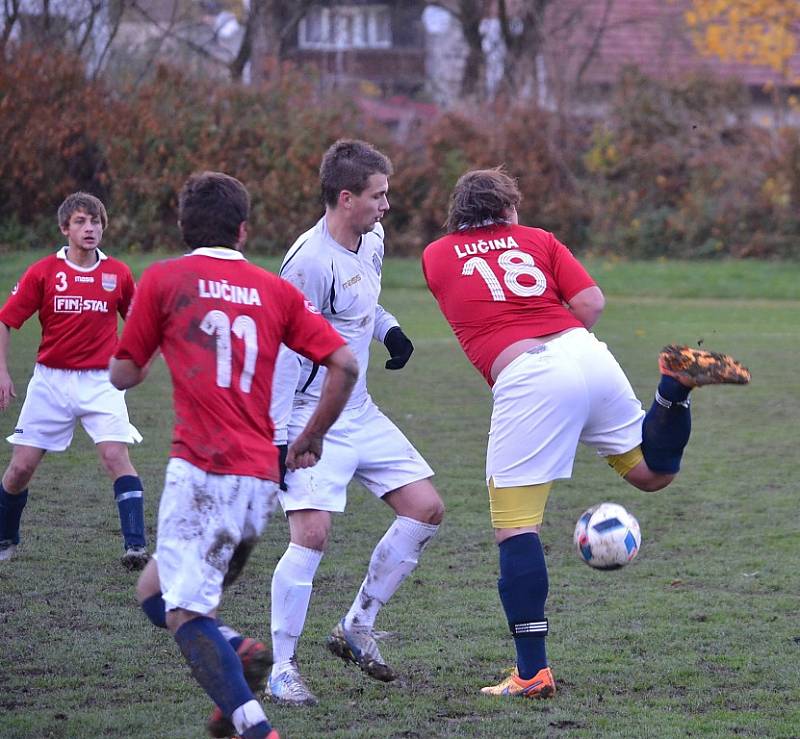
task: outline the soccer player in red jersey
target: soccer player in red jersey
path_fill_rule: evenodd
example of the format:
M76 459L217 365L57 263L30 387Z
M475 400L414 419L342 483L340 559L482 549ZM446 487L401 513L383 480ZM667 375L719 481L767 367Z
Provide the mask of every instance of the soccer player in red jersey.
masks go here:
M0 561L13 558L20 540L20 520L27 501L29 483L46 452L68 449L78 418L95 444L103 467L112 478L124 542L123 566L131 570L139 570L147 564L142 483L129 459L127 444L142 439L129 421L123 393L110 385L107 366L117 340L118 315L125 318L134 295L134 280L127 266L98 249L108 220L103 202L88 193L78 192L68 196L58 209L58 224L69 242L55 253L36 262L25 272L0 311L0 410L5 410L16 395L7 365L11 328L18 329L36 311L43 331L32 379L15 430L7 440L14 445L11 460L3 475L0 490Z
M248 262L241 253L247 234L249 195L241 182L222 173L208 172L190 177L179 196L179 220L184 240L193 251L189 255L151 265L142 275L134 305L111 365L111 381L119 388L133 387L145 378L150 359L159 348L172 376L175 419L172 446L159 511L156 557L139 579L148 583L157 574L160 590L144 609L157 605L166 610L165 621L198 682L218 706L230 729L245 739L277 738L247 681L239 655L215 619L223 587L235 578L277 503L278 453L273 443L273 425L268 414L275 360L281 343L327 367L327 381L317 410L287 452L286 464L291 470L315 465L321 455L323 437L345 404L358 375L357 362L343 340L291 284Z
M513 674L498 684L481 689L485 694L548 698L557 690L546 659L545 640L549 625L544 613L549 580L538 533L552 481L570 477L578 442L592 446L629 483L647 492L662 489L676 476L690 432L689 392L694 386L723 383L746 384L750 373L728 356L682 347L665 347L659 358L661 377L653 404L646 415L625 375L608 349L589 332L604 308L604 295L578 260L549 232L519 225L516 207L522 198L516 184L501 168L468 172L459 179L451 196L446 235L426 247L421 260L426 281L468 358L491 386L494 400L487 453L486 472L492 523L499 548L500 570L499 593L516 646L517 664Z

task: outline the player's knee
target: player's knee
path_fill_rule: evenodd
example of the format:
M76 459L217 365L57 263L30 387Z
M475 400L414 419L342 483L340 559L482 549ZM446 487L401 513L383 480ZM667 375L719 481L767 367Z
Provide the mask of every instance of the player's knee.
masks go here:
M322 552L326 549L331 527L330 515L325 512L298 511L289 513L290 531L290 538L292 543L310 549Z
M427 503L422 512L422 517L418 519L425 523L433 525L440 525L443 520L445 512L445 505L441 498L436 493Z
M120 443L118 444L104 444L98 447L99 454L101 463L106 471L115 479L121 475L130 474L135 474L131 465L127 447L125 444Z
M12 459L2 478L3 485L7 492L14 494L21 492L27 487L35 472L39 463L32 460L16 460Z

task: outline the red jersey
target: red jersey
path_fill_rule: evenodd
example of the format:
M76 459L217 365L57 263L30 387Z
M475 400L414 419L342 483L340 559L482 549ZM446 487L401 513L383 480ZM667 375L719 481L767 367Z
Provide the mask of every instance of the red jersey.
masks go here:
M134 279L127 265L98 251L98 261L90 267L81 267L67 261L67 247L63 247L55 254L37 261L27 269L0 311L0 321L17 330L36 311L43 331L36 361L51 368L74 370L107 368L117 342L118 315L125 319L134 294Z
M546 335L584 325L563 305L579 292L596 284L572 253L550 233L540 229L517 225L496 224L449 234L427 246L422 257L423 270L427 283L468 358L491 385L490 368L500 352L517 341Z
M281 342L318 363L346 343L290 283L248 262L238 251L218 248L196 250L187 256L155 263L144 271L115 356L145 366L159 346L172 376L175 420L170 456L182 458L203 470L217 474L244 475L273 480L278 480L278 455L273 443L274 428L269 413L274 365Z

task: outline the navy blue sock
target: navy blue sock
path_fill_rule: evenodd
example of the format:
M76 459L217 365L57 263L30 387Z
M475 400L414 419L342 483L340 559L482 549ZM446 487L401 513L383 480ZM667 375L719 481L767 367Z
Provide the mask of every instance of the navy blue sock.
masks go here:
M544 609L549 587L548 577L544 554L539 537L534 533L524 533L512 537L499 544L500 575L498 586L501 601L514 638L517 654L517 668L521 679L531 679L538 671L547 666L545 638L547 631L547 622L544 615Z
M222 634L234 650L238 653L238 649L245 640L245 637L241 634L237 632L232 628L224 623L221 619L217 618L216 620L216 624Z
M117 478L114 482L114 493L119 511L119 515L125 547L146 547L146 542L144 526L143 487L140 478L134 475L124 475Z
M674 474L679 471L683 452L688 442L691 431L691 413L688 405L680 405L688 399L690 389L671 377L662 374L658 388L656 398L644 418L642 428L642 453L649 468L655 472Z
M191 669L193 676L214 702L222 711L225 716L231 716L237 708L255 699L245 680L241 661L233 649L220 632L214 620L207 617L199 617L183 624L175 634L175 639L179 647ZM270 728L266 723L266 729L258 729L259 733L243 735L258 737L266 736ZM248 731L256 730L259 725L248 728Z
M24 489L21 493L14 495L8 493L0 482L0 541L5 540L9 540L14 544L19 544L20 539L19 532L22 513L28 498L28 488Z
M161 591L147 598L140 604L142 609L153 625L159 628L167 628L165 605Z
M147 617L153 625L159 628L167 628L166 619L166 611L165 604L162 593L160 591L141 602L140 606ZM216 619L215 623L235 652L243 642L245 638L240 634L224 624L220 619Z
M271 730L271 726L266 722L262 722L250 727L241 734L241 739L265 739L269 734Z

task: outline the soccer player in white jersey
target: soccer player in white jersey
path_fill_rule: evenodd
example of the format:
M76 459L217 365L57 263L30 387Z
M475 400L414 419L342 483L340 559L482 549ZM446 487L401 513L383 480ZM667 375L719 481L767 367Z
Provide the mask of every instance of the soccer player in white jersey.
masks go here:
M367 675L382 681L393 681L397 674L382 658L372 634L377 614L417 564L419 556L436 532L444 514L444 505L430 479L434 472L401 432L376 406L367 391L366 376L371 340L383 341L390 353L386 369L401 369L414 350L395 318L378 304L384 246L380 221L389 208L387 193L392 167L388 158L369 144L358 140L339 140L328 149L321 163L320 177L325 213L315 226L297 239L283 261L280 275L299 288L341 334L359 360L359 379L344 412L325 437L326 455L315 468L287 471L280 500L289 521L291 542L274 571L271 590L271 627L274 662L266 693L274 702L311 706L318 701L299 675L295 653L307 614L313 579L326 547L333 514L345 511L347 484L354 478L392 508L397 516L375 548L365 578L349 611L328 636L327 647L336 655L359 666ZM292 442L318 405L325 369L282 348L276 372L271 415L276 425L276 444Z
M99 199L81 191L68 196L58 209L58 222L68 244L29 267L0 311L0 410L5 410L16 395L7 364L11 328L18 329L36 311L43 331L34 370L14 433L7 440L15 446L0 485L0 561L14 558L20 539L20 520L27 501L29 483L46 452L64 451L69 447L78 418L96 445L102 466L111 477L123 536L123 565L130 570L139 570L147 563L142 484L129 458L127 445L142 438L130 423L123 393L109 383L108 363L117 341L117 315L125 318L134 294L134 279L128 266L98 249L108 220L105 207Z
M220 708L212 735L248 739L279 739L255 696L242 651L215 619L224 585L233 581L262 532L275 499L279 473L278 454L273 443L273 426L264 409L269 406L274 365L281 342L327 367L327 378L316 411L288 449L287 467L314 465L322 453L322 438L343 407L358 375L355 359L341 338L293 286L247 261L241 253L247 234L249 196L242 182L220 172L206 172L188 178L179 198L180 226L184 240L193 250L189 255L153 264L143 273L134 306L111 365L111 379L118 388L133 387L145 378L151 356L160 347L172 377L175 417L172 446L159 511L156 557L141 574L140 583L157 573L156 592L145 609L150 620L157 605L197 681Z

